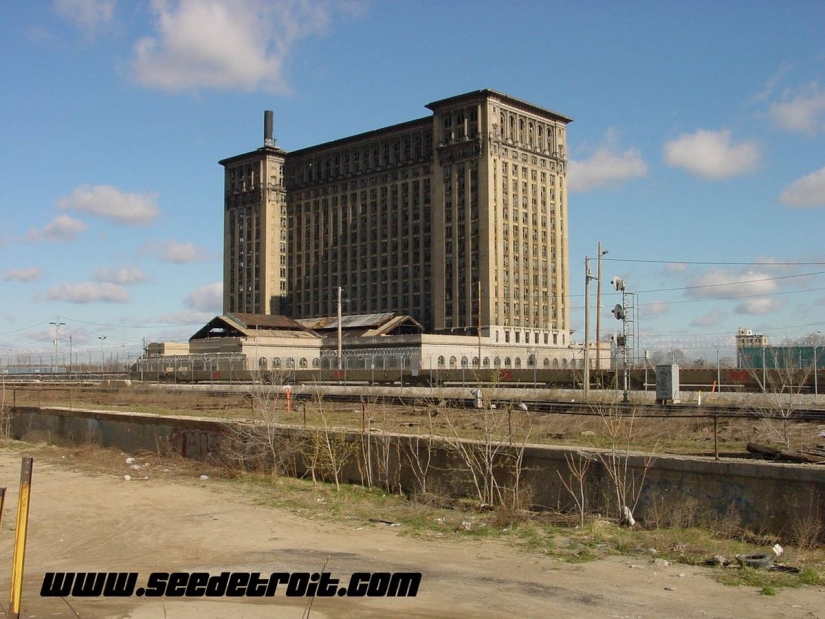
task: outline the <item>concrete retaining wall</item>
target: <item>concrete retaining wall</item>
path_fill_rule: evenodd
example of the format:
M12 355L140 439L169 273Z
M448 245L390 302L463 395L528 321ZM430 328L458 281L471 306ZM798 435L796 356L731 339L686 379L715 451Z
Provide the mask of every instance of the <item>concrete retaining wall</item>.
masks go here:
M738 522L752 530L782 535L804 520L825 519L825 466L786 464L659 455L653 459L640 455L629 455L624 479L628 487L628 505L639 495L634 514L641 522L648 518L665 521L677 511L681 522L693 515L697 521L709 515ZM163 454L172 452L195 460L227 457L229 437L237 423L213 419L50 408L45 409L21 407L12 411L12 437L26 441L71 442L93 442L131 452L142 450ZM423 478L430 489L476 497L476 488L467 459L445 441L405 435L338 433L335 439L349 444L355 456L344 469L343 479L356 484L372 479L373 484L411 492L420 492ZM534 508L570 510L576 506L561 480L572 481L568 459L590 458L591 462L584 489L589 508L615 514L618 501L607 465L610 454L594 450L528 445L523 450L521 484ZM292 462L298 475L307 471L306 453L312 442L312 431L286 427L278 430L289 444L303 444ZM515 459L519 448L504 448L493 466L496 482L506 495L512 486ZM476 452L485 445L474 441L461 441L462 446ZM414 463L428 463L427 469Z

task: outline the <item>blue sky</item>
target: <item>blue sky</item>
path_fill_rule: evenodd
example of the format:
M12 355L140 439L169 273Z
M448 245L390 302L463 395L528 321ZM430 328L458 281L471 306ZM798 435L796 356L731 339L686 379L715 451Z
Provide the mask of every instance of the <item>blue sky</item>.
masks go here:
M581 340L585 255L595 257L599 240L604 248L603 279L620 274L638 297L642 349L682 348L690 356L712 356L740 325L769 335L774 342L825 331L825 3L816 0L717 2L412 2L229 0L46 0L0 3L0 141L0 317L0 362L19 350L53 350L54 322L62 322L59 344L82 354L106 348L136 354L144 341L184 339L221 310L222 170L217 161L261 146L263 109L273 109L278 146L291 150L427 115L426 103L472 90L489 87L575 118L568 132L571 295L573 326ZM618 326L609 311L619 298L604 286L602 335Z

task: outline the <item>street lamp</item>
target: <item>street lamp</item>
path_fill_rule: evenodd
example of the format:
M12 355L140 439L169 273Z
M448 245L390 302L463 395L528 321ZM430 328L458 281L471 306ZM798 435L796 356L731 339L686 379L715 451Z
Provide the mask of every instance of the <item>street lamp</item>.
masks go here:
M97 336L97 339L100 341L101 345L101 369L103 372L103 367L105 363L105 359L104 342L107 338L107 336L103 335L105 336Z

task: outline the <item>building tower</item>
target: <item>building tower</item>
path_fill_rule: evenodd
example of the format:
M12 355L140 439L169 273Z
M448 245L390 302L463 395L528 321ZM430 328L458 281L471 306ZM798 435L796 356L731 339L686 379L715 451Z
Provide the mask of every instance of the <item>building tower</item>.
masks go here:
M275 145L273 137L273 112L266 111L264 117L264 145L257 150L219 161L224 168L224 274L223 313L280 314L284 311L283 302L286 295L287 269L286 220L286 195L283 180L284 165L286 153Z
M226 168L225 196L224 312L284 313L296 319L336 315L337 287L343 288L344 314L396 312L411 315L430 332L451 334L482 335L499 344L565 346L570 344L566 160L566 126L572 119L496 91L480 90L430 103L426 117L286 153L271 141L271 120L266 122L264 148L219 162Z

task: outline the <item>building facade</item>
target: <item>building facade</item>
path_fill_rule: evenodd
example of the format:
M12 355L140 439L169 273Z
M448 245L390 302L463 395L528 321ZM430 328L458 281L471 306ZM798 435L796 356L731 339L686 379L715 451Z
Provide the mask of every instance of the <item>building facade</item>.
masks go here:
M336 314L339 286L342 290L344 314L391 312L410 315L433 334L482 335L492 344L570 346L566 160L566 126L572 119L496 91L481 90L429 103L430 116L287 153L274 145L270 112L265 117L264 147L220 162L225 168L224 312L284 314L298 319Z

